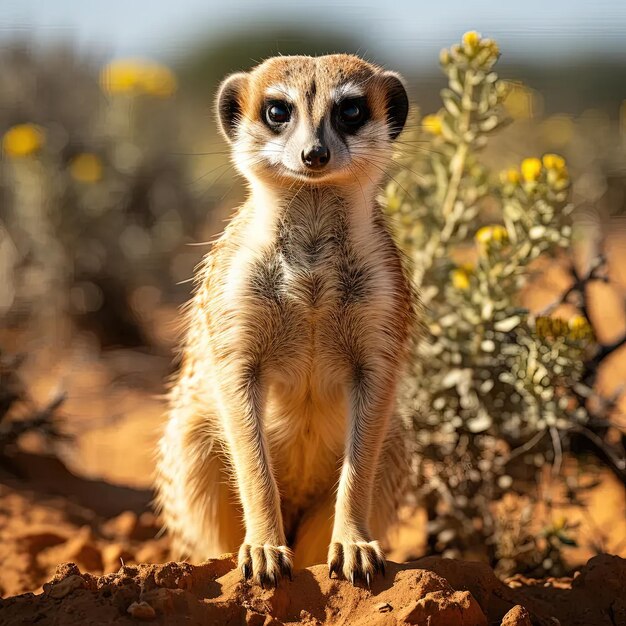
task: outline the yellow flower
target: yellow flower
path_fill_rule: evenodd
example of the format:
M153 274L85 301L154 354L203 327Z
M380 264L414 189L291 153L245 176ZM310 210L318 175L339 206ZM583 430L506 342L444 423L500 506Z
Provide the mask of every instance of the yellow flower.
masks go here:
M13 158L23 157L35 154L41 149L45 142L45 136L43 130L37 125L27 123L11 127L4 135L2 141L3 150L6 155Z
M129 59L127 60L120 59L112 62L105 67L100 74L100 83L102 90L110 94L115 94L132 92L136 90L141 70L141 66L138 61Z
M581 315L576 315L569 319L568 325L570 333L569 334L572 339L584 339L592 336L593 332L591 325L585 317Z
M466 269L462 268L457 268L452 271L451 276L452 283L454 287L459 290L467 290L470 285L470 277L469 273Z
M546 169L552 169L558 171L562 171L565 167L565 160L562 156L555 154L550 153L544 155L542 159L543 165Z
M141 82L144 92L155 97L169 97L176 91L177 85L176 78L170 69L162 65L154 64L146 68Z
M463 35L462 40L463 44L467 51L474 51L478 46L480 42L481 37L479 33L475 31L468 31Z
M492 243L501 244L507 243L509 239L508 233L505 227L501 225L488 225L490 226L485 226L479 229L475 235L475 239L478 244L484 247Z
M550 185L556 189L562 189L568 185L569 181L569 174L566 165L565 159L559 155L550 153L543 156L543 164L547 171L547 180Z
M422 120L422 124L425 130L430 133L434 135L440 135L442 131L442 122L440 116L436 114L431 114L425 116Z
M99 156L93 153L80 153L72 159L69 167L71 176L76 180L83 183L93 183L97 182L102 178L103 168L102 162Z
M120 59L111 62L102 69L100 76L100 83L102 90L111 95L128 93L133 94L141 93L159 97L167 97L173 94L177 87L176 78L170 69L155 62L138 59Z
M527 182L535 182L539 177L541 173L542 169L542 162L537 158L532 157L524 159L521 164L521 171L523 179Z
M503 171L500 176L502 183L517 184L520 180L520 174L518 170L514 168L510 168Z

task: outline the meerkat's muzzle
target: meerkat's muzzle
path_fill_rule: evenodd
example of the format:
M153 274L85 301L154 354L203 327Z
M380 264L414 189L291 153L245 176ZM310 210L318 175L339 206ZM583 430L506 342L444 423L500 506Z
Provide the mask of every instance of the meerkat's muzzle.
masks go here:
M313 170L321 170L327 165L330 160L330 151L325 145L316 145L306 150L303 150L301 154L302 161L307 168Z

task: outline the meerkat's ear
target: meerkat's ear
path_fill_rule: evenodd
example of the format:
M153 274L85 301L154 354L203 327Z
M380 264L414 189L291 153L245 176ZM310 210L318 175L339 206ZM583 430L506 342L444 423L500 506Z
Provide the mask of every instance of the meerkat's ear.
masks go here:
M382 76L387 96L387 116L390 139L395 140L403 129L408 115L409 107L409 102L407 92L403 80L399 74L389 71L385 71Z
M248 79L248 74L244 72L229 75L220 85L216 98L216 113L219 128L226 140L230 143L234 138L238 124L242 116L242 107L244 92Z

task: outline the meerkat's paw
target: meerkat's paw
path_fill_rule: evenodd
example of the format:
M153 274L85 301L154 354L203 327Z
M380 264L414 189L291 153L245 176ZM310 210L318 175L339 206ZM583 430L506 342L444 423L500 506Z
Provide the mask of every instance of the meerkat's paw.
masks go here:
M377 541L358 541L354 542L346 541L335 541L330 544L328 556L329 577L332 577L333 573L341 574L354 585L358 580L362 580L369 587L375 574L380 572L384 577L385 571L385 556Z
M255 583L265 588L271 586L276 587L281 577L286 576L292 579L293 556L291 550L286 546L278 546L267 544L251 544L243 543L240 548L238 556L238 563L243 575L244 580L250 579Z

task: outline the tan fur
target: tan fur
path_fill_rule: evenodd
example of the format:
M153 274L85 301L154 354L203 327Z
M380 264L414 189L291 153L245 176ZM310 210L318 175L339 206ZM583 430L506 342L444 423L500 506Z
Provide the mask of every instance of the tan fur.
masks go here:
M250 195L207 256L197 276L197 290L187 314L188 327L180 372L172 391L170 417L160 445L157 482L158 501L178 555L203 559L239 549L241 570L260 584L272 583L291 571L294 546L297 565L306 565L328 556L330 571L368 581L385 563L376 537L383 537L403 494L408 467L402 423L394 411L396 389L405 362L413 324L415 299L375 197L384 159L390 159L388 86L395 76L348 54L324 57L278 57L225 83L218 100L223 130L233 145L234 162L250 183ZM365 91L372 119L353 137L341 137L328 122L329 110L346 85ZM317 128L334 144L327 174L313 180L291 171L289 149L295 154ZM293 128L279 136L271 133L259 119L268 88L288 96L294 111ZM239 113L231 125L222 117L235 109ZM278 157L270 148L282 141Z

